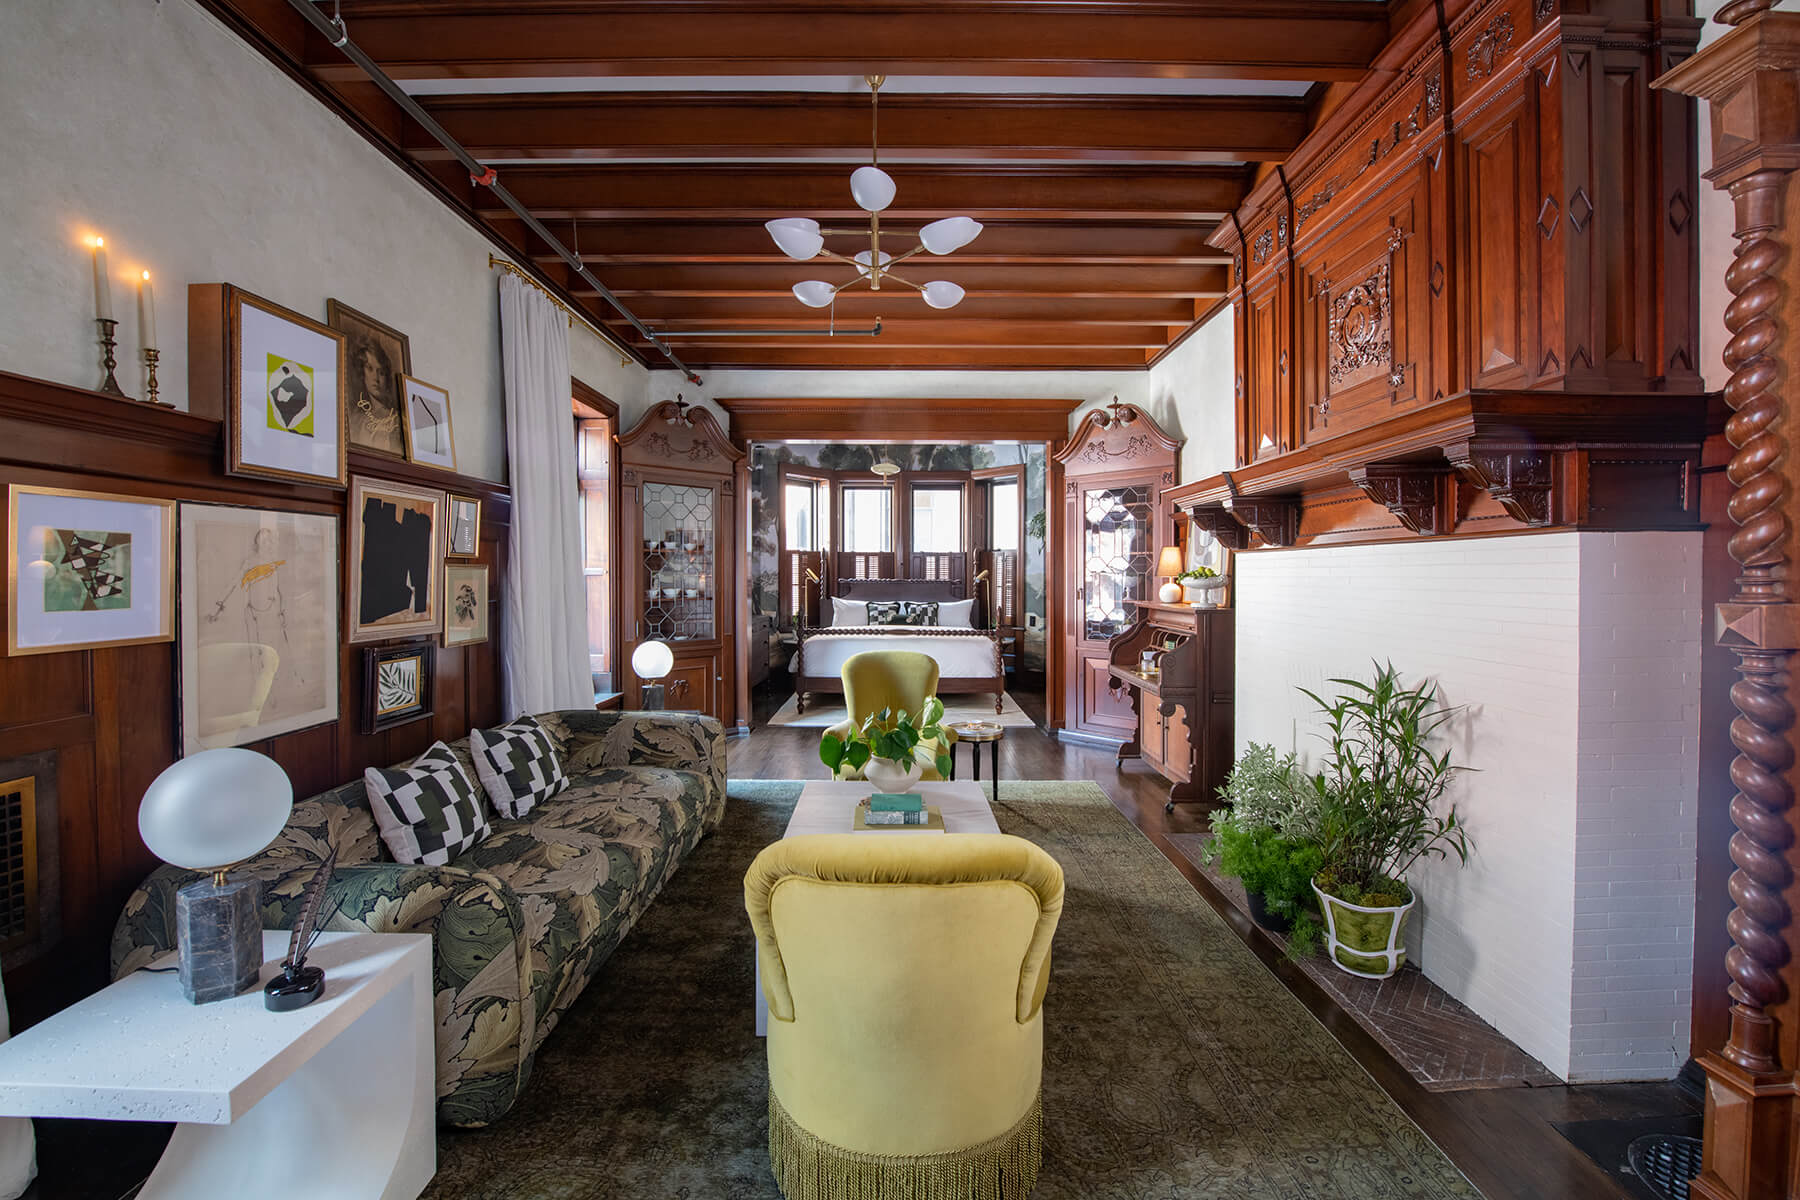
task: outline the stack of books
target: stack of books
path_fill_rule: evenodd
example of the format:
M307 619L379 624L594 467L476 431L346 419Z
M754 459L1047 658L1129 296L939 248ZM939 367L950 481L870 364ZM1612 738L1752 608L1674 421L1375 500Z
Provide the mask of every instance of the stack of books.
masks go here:
M944 827L940 810L926 806L921 795L917 793L874 793L858 805L853 826L856 831L887 830L925 832L942 832Z

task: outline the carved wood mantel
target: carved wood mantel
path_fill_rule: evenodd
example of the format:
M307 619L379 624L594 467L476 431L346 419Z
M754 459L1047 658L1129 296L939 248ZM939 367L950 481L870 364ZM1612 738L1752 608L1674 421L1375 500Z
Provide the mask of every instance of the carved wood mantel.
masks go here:
M1726 311L1729 423L1732 534L1728 549L1742 569L1730 600L1716 607L1717 642L1736 653L1733 783L1730 894L1735 906L1728 919L1729 1035L1725 1045L1700 1057L1707 1081L1704 1168L1689 1192L1706 1200L1758 1200L1800 1197L1800 997L1796 993L1796 843L1793 821L1796 710L1791 695L1792 656L1800 646L1800 612L1787 583L1795 515L1794 474L1783 429L1791 418L1784 393L1793 377L1786 331L1796 316L1787 246L1795 226L1795 191L1788 178L1800 164L1800 14L1770 12L1771 0L1737 0L1718 14L1733 30L1658 80L1655 86L1709 101L1714 165L1707 178L1734 198L1736 251L1725 280L1733 298Z

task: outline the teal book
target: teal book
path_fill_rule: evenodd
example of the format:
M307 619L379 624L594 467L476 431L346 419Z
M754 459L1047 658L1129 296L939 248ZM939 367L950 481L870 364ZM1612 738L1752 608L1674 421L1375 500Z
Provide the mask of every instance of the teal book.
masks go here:
M872 812L922 812L924 808L922 795L917 793L890 793L874 792L869 798L869 807Z

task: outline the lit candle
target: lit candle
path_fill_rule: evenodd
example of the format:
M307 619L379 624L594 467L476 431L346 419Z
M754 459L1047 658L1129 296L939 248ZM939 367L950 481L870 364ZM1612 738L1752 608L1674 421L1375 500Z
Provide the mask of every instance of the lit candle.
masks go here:
M150 279L150 272L143 270L139 290L140 314L143 349L156 349L155 311L152 285Z
M93 260L97 315L99 320L109 320L113 319L107 261L104 237L95 237L93 241Z

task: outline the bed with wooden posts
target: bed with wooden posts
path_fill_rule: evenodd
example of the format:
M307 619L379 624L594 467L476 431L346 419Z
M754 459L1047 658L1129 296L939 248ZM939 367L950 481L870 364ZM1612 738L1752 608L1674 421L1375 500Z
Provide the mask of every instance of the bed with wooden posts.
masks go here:
M912 650L930 655L939 663L938 695L994 694L996 714L1002 711L1005 676L998 633L994 629L907 625L825 626L801 628L793 666L797 711L803 713L808 693L842 694L841 666L850 655L871 650ZM948 602L966 600L969 589L964 578L838 578L835 595L846 601L881 601ZM821 620L829 620L831 606L827 600Z

